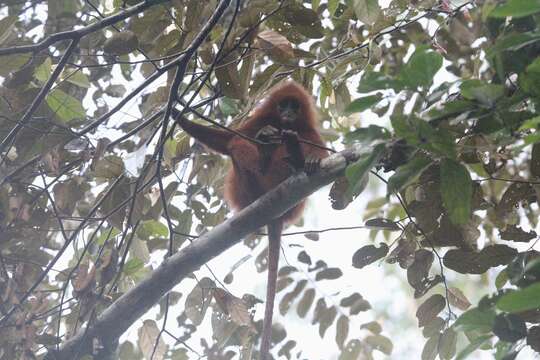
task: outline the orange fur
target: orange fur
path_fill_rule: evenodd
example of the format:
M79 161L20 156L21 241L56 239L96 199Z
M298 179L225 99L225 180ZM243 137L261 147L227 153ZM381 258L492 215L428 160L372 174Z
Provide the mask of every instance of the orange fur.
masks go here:
M260 174L257 168L259 151L256 145L238 137L233 137L228 147L233 163L225 181L225 198L232 208L236 210L242 209L289 177L294 170L283 160L287 155L286 145L280 145L274 152L269 169L265 174ZM300 104L300 112L299 117L302 121L296 123L289 129L296 131L300 138L320 145L324 144L316 127L317 121L316 111L311 97L302 86L291 80L280 84L271 89L270 93L254 111L247 121L236 130L251 137L255 137L258 131L268 125L279 127L279 115L277 111L277 104L285 98L295 98ZM312 157L323 158L327 156L327 151L302 142L302 151L306 157ZM304 206L304 201L285 214L281 219L287 223L294 222L302 213Z

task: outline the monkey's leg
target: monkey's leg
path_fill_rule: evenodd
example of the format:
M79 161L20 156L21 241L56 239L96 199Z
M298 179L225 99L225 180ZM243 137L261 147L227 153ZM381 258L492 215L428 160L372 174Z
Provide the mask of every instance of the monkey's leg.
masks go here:
M321 157L317 156L317 155L307 151L308 156L304 156L304 152L297 133L293 131L287 130L283 130L283 140L287 148L288 156L285 160L296 170L303 170L308 175L315 173L320 167Z
M246 172L250 174L260 174L260 164L261 158L260 149L258 145L239 137L234 137L227 146L227 152L231 157L234 165L242 172Z

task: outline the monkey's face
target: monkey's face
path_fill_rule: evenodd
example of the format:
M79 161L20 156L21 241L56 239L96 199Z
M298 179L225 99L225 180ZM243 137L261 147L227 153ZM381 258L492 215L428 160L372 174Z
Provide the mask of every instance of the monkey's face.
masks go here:
M290 98L285 98L278 103L277 108L280 118L282 127L293 127L299 117L300 111L300 103L296 99Z

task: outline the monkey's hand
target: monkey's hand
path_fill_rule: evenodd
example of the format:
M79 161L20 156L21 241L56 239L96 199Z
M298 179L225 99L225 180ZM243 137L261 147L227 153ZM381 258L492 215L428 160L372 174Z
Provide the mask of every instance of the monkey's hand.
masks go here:
M259 170L262 174L266 174L271 163L273 153L275 149L281 141L281 135L279 129L276 128L270 125L266 125L258 131L256 135L256 139L263 142L263 144L258 144L259 150Z
M258 131L255 137L258 140L267 143L277 144L281 142L281 138L280 130L275 127L270 125L266 125Z
M289 130L282 130L282 139L287 149L288 155L284 160L292 166L294 170L300 170L304 169L305 164L305 160L303 152L299 140L298 135L295 131Z

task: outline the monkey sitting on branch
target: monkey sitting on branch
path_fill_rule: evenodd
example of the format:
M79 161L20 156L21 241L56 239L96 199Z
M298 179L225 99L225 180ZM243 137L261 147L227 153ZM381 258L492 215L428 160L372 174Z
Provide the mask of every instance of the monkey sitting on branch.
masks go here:
M178 124L189 134L212 150L231 157L233 163L225 180L225 199L234 210L238 211L246 207L290 176L296 171L303 170L309 173L316 169L321 159L329 156L316 125L317 121L316 111L312 98L302 86L292 81L287 81L271 89L265 100L258 106L245 122L233 131L204 126L188 120L173 108L173 116ZM294 222L303 212L305 201L302 201L284 214L267 224L269 242L268 251L268 273L266 303L260 351L262 360L267 360L269 356L272 322L280 248L281 234L285 224Z

